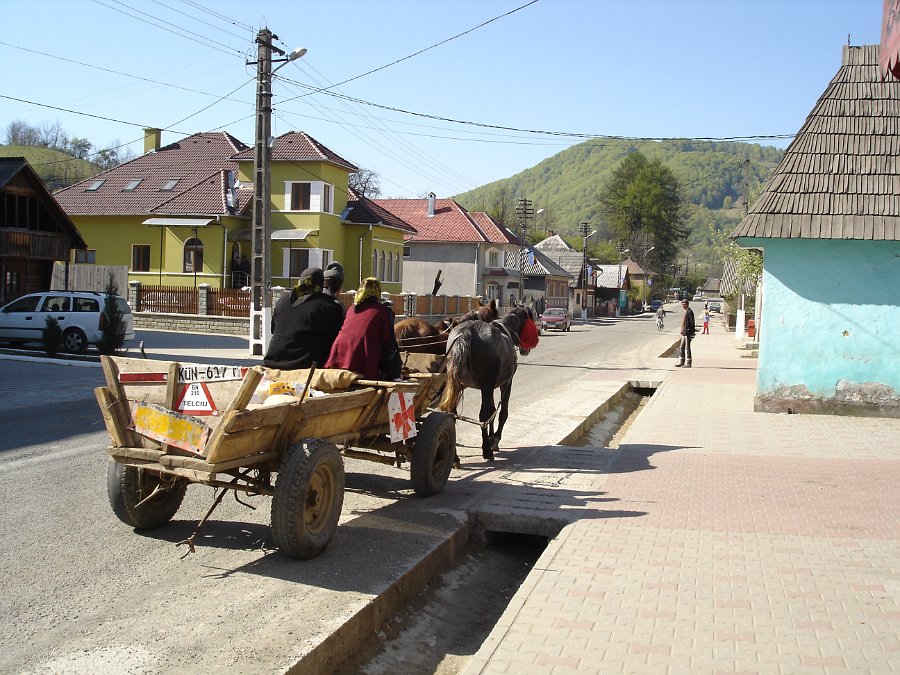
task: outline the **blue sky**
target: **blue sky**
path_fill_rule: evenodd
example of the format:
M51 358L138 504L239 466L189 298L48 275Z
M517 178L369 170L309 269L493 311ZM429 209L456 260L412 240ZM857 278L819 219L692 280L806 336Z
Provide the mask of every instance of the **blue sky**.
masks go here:
M794 134L840 65L842 45L879 42L882 0L540 0L524 7L530 0L358 0L233 2L229 0L1 0L5 20L0 31L0 54L5 65L0 87L0 141L11 121L23 119L34 125L59 122L69 136L86 137L97 146L125 143L139 155L143 126L164 127L163 144L200 131L227 130L245 143L253 144L255 84L255 35L265 25L279 37L282 49L308 48L307 56L280 69L274 86L275 134L302 129L345 158L380 175L384 197L449 196L517 173L585 139L571 136L492 128L635 137L750 137ZM356 77L435 45L432 49L336 87L333 91L380 107L309 91ZM757 141L784 148L789 140L772 138Z

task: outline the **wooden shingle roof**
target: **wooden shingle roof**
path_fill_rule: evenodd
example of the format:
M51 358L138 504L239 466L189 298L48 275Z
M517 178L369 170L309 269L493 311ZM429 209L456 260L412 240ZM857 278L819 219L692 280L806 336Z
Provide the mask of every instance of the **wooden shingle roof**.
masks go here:
M733 233L732 237L879 240L900 240L900 82L889 78L882 83L878 65L878 45L844 46L842 65L810 113L756 202Z

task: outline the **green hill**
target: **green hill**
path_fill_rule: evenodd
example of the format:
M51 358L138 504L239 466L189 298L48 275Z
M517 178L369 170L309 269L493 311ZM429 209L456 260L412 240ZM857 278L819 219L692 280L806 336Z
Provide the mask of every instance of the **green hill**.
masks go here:
M685 246L694 253L692 262L705 262L710 266L709 273L714 274L716 263L711 248L711 230L727 230L737 225L741 216L745 179L745 163L749 159L748 184L751 195L767 179L783 154L781 149L755 144L734 142L597 140L585 142L563 151L516 175L475 189L454 197L466 208L497 215L496 203L504 194L516 199L523 197L531 199L535 210L545 209L536 220L541 232L533 235L539 239L547 228L569 236L577 236L579 222L589 222L598 232L597 242L611 238L600 217L598 194L610 174L627 154L639 149L648 159L657 158L670 168L680 182L688 213L690 234ZM508 215L505 225L514 226L514 217Z
M76 158L61 151L43 147L11 145L0 145L0 157L25 157L32 167L52 192L99 173L100 169L83 159Z

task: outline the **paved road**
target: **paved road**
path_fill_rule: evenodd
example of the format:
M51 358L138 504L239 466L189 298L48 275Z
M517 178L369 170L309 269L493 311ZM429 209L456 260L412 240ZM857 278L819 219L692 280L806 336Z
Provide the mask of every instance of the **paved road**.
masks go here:
M174 543L186 538L212 501L212 490L194 485L171 526L148 533L135 533L114 518L105 498L106 438L91 390L102 380L97 368L0 360L0 424L4 430L0 456L0 495L5 505L0 531L0 585L17 592L1 594L0 610L9 629L0 633L0 672L95 672L114 665L117 672L162 672L216 670L280 672L304 651L304 635L324 635L343 624L352 609L378 593L386 575L394 578L459 527L459 518L447 506L472 494L465 474L455 473L438 507L412 497L405 472L366 462L347 461L347 488L339 535L318 559L299 564L272 551L268 530L270 499L251 499L255 512L227 497L199 540L199 553L182 561ZM662 347L672 342L675 334L659 335L650 316L572 328L570 333L545 335L540 346L521 362L513 393L513 407L520 411L534 406L535 429L510 427L509 444L540 436L542 399L579 391L579 382L599 376L614 378L648 342ZM463 462L481 460L476 427L459 424ZM477 406L476 396L469 395L465 410ZM215 352L208 343L192 354Z

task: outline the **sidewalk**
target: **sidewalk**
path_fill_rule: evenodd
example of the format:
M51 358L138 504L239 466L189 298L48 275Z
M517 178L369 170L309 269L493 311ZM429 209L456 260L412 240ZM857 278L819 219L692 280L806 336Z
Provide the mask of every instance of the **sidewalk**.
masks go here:
M742 358L732 332L696 337L693 369L672 369L615 451L558 448L532 454L517 470L524 477L534 464L546 469L557 452L579 452L583 467L557 479L578 509L564 511L566 524L550 544L465 673L732 673L877 673L900 671L900 420L753 413L756 359Z

